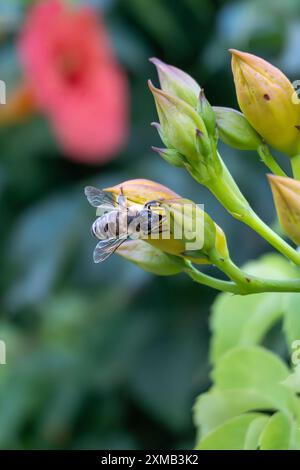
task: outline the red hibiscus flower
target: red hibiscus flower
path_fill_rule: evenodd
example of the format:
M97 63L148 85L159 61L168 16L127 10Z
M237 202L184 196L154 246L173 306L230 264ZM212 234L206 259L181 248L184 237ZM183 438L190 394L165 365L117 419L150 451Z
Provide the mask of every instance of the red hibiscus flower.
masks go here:
M128 90L125 75L116 60L104 25L98 19L94 10L86 7L75 9L64 4L62 0L41 0L31 9L20 37L20 54L26 77L36 102L39 107L48 117L63 149L67 154L81 161L92 163L101 162L111 158L124 145L127 134L127 106Z

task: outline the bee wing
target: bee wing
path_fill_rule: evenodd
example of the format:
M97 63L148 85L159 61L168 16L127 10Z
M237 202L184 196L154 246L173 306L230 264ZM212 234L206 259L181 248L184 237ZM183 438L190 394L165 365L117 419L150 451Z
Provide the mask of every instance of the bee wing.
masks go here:
M96 246L93 254L93 258L95 263L99 263L105 260L106 259L116 251L119 247L123 243L128 239L127 235L126 237L118 238L111 238L103 240L100 240Z
M108 210L112 210L116 208L116 203L113 198L112 195L96 188L91 186L87 186L84 190L86 196L90 204L94 207L101 207L102 209L102 206L108 209Z

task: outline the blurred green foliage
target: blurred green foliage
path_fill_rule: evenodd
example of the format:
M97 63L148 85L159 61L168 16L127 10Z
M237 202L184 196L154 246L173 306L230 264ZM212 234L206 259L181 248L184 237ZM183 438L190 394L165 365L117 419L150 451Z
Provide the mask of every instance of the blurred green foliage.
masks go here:
M0 367L0 448L95 448L99 449L192 448L195 442L191 411L196 396L210 386L208 351L209 337L208 316L215 293L190 281L181 275L166 278L152 277L115 255L102 266L95 266L91 260L94 243L89 230L94 214L82 195L86 183L104 187L130 178L141 177L157 180L185 196L205 204L205 208L225 230L236 261L241 262L255 257L270 248L249 230L230 218L208 192L179 169L171 168L149 149L160 141L149 124L155 117L153 102L146 86L147 78L157 79L147 57L155 56L189 71L205 88L207 97L213 105L236 106L227 47L240 48L263 56L284 69L291 79L300 77L300 60L298 47L300 32L299 0L248 0L231 2L202 0L77 0L82 4L92 4L103 12L119 59L128 73L131 89L131 134L129 144L116 159L100 168L74 163L61 153L45 120L39 116L17 126L0 129L0 203L1 225L0 237L1 279L0 339L7 342L7 365ZM263 167L252 153L242 154L224 147L225 159L253 206L268 223L273 223L274 211ZM0 71L10 90L21 79L15 43L28 0L0 0ZM249 447L265 424L264 417L254 414L240 419L241 434L251 425ZM283 355L287 354L281 332L275 328L267 339L268 346ZM285 419L280 415L274 415L275 424ZM225 346L213 344L214 353Z

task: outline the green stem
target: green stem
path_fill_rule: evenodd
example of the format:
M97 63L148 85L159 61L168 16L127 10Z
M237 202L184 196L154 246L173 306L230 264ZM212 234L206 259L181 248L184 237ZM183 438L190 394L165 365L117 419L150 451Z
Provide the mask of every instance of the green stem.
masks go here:
M210 257L213 263L233 281L234 285L238 287L241 294L250 294L268 292L300 292L300 279L266 279L247 274L234 264L230 258L224 259L220 257L216 250L212 250Z
M208 186L211 191L232 216L249 226L273 246L278 251L295 263L296 265L300 266L300 253L294 249L277 234L265 223L260 218L253 210L245 198L240 191L236 183L224 163L223 164L223 172L221 177L211 180Z
M214 278L203 273L197 270L191 263L187 261L187 269L184 271L195 281L203 285L216 289L216 290L228 292L236 294L241 294L242 292L240 288L233 282L226 281Z
M282 176L285 177L287 176L285 172L284 172L276 161L272 154L271 154L269 149L266 145L262 145L258 147L257 151L262 160L266 166L270 169L272 173L278 176Z
M279 252L292 261L298 266L300 266L300 253L293 248L286 242L265 223L261 220L252 209L245 217L244 222L249 226L268 242Z
M291 158L291 162L293 173L293 175L295 179L300 180L300 155L297 155Z

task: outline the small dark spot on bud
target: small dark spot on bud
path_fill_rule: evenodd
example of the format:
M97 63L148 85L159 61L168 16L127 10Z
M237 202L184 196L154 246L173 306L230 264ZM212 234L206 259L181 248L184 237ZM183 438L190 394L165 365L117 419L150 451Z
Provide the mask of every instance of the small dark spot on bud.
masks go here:
M295 125L295 127L299 132L300 130L300 125Z
M203 133L200 129L197 128L196 131L196 136L199 137L203 137L204 134Z
M266 101L270 101L271 98L270 98L269 94L264 94L263 96Z
M245 278L246 282L251 283L251 279L247 277Z

